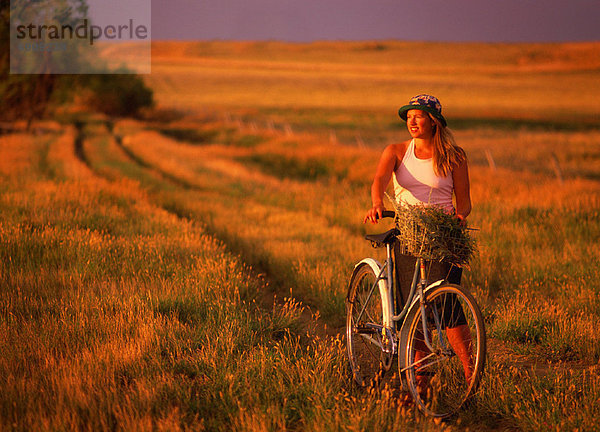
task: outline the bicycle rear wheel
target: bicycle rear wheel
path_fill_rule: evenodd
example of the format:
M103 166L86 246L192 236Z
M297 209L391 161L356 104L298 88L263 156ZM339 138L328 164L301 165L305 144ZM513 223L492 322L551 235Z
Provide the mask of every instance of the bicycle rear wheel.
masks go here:
M474 394L483 373L486 353L486 337L483 319L479 308L473 296L461 286L450 284L445 284L425 291L425 319L423 320L420 304L416 303L406 320L402 330L402 340L406 346L404 364L400 363L401 369L405 369L405 376L408 387L419 409L429 416L444 418L455 414L469 399ZM432 350L425 343L424 328L426 329Z
M392 365L393 350L386 334L383 319L383 307L381 294L377 282L377 276L370 265L362 262L356 269L351 280L346 303L346 330L348 357L355 381L361 386L365 387L377 385L380 381L385 371Z

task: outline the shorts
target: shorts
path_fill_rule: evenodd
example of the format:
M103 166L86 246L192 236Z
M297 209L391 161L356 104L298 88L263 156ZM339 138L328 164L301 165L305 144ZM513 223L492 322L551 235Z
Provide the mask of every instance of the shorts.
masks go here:
M398 289L394 294L396 301L397 310L400 311L409 295L416 262L416 258L412 256L401 254L397 242L394 248L395 268L396 285ZM429 262L426 271L426 275L429 283L442 279L446 280L447 282L459 285L461 281L462 273L462 269L456 266L447 263L439 262ZM455 295L451 294L445 298L442 314L442 324L443 328L452 328L461 325L466 325L467 323L465 315L460 303Z

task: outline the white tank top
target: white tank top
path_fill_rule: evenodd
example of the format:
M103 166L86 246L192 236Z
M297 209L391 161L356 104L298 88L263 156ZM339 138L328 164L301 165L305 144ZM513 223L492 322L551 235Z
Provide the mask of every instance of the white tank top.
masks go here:
M450 212L454 210L452 198L453 192L453 178L451 173L445 177L438 177L433 170L433 162L432 158L426 159L418 159L415 154L415 149L414 140L411 140L400 165L395 171L393 177L394 190L396 201L400 203L415 204L426 204L439 206Z

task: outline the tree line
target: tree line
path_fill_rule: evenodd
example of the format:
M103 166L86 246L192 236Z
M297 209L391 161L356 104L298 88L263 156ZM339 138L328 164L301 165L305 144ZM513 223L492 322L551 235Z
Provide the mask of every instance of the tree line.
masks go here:
M78 104L83 105L88 109L104 113L111 116L137 116L142 109L153 105L153 95L140 76L129 73L107 73L103 70L89 74L58 74L53 72L50 66L42 64L37 74L19 74L11 73L10 65L11 59L11 0L0 0L0 121L26 120L28 127L33 120L41 118L53 110L77 99ZM88 14L86 0L56 0L46 3L57 22L72 23ZM40 7L44 0L12 0L13 14L16 8L21 7L20 12L29 10L35 14L35 7ZM41 55L40 61L57 61L55 56L49 60L49 56ZM79 61L87 61L82 57Z

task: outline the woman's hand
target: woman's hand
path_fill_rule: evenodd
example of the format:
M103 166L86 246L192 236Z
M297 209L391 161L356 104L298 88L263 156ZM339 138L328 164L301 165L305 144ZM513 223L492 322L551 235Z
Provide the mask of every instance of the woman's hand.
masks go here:
M467 224L466 217L460 214L457 214L456 216L459 221L459 225L464 228L465 228Z
M368 211L363 222L365 224L368 220L369 221L374 224L378 223L378 219L382 219L383 210L384 212L385 208L383 204L376 204Z

